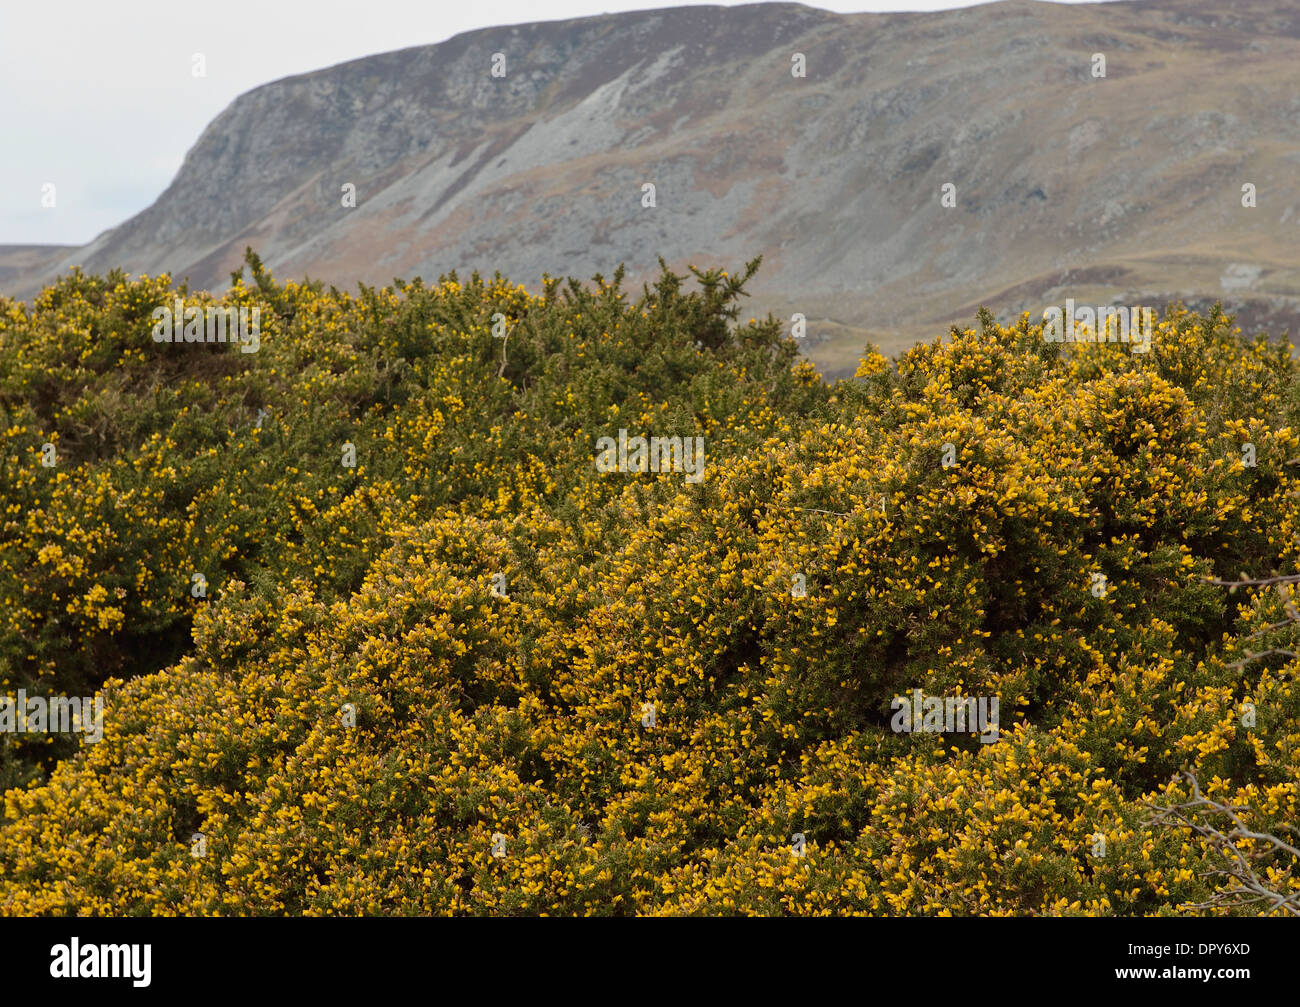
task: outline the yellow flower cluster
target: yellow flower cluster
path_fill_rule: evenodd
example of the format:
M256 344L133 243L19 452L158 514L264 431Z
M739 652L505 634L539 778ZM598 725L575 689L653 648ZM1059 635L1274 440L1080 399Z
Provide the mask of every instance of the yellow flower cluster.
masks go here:
M1300 698L1293 687L1300 619L1290 589L1232 594L1208 578L1264 577L1300 563L1296 370L1283 348L1244 340L1220 317L1169 311L1146 354L1044 342L1040 326L982 323L889 361L869 348L856 377L827 387L770 320L728 330L746 274L706 273L690 295L671 274L631 305L614 283L546 285L541 295L477 275L347 294L273 280L252 256L253 281L238 283L221 303L262 307L260 352L150 342L148 310L172 295L170 279L65 278L29 308L0 299L0 406L5 412L0 647L3 684L103 689L105 737L15 771L0 822L0 914L1056 915L1177 914L1221 891L1221 857L1205 839L1153 819L1150 805L1186 799L1179 771L1195 769L1206 794L1240 806L1257 830L1279 829L1300 811ZM596 471L594 442L619 430L706 438L708 478ZM891 701L912 691L999 699L999 738L892 730ZM1300 892L1300 867L1276 856L1261 868L1277 892Z

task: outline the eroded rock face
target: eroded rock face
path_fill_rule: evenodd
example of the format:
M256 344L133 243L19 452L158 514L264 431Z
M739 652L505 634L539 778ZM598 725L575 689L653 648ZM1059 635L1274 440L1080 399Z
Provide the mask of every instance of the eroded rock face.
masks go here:
M970 321L981 302L1005 318L1073 298L1091 304L1230 298L1245 315L1300 330L1300 130L1300 15L1288 0L1165 2L1063 6L1018 1L930 14L839 15L791 4L678 8L484 30L267 84L240 97L204 131L169 188L145 211L83 248L50 256L0 257L0 290L25 296L71 265L188 276L194 286L223 288L250 244L281 277L308 275L344 286L476 269L538 286L543 273L589 276L626 262L633 285L657 272L657 262L736 265L762 251L766 261L753 287L755 312L804 313L823 338L809 352L830 373L866 335L889 349ZM792 76L795 53L804 54L806 77ZM1256 187L1256 207L1242 206L1246 183ZM1094 76L1095 52L1105 55L1105 78ZM343 206L346 184L355 185L355 207Z

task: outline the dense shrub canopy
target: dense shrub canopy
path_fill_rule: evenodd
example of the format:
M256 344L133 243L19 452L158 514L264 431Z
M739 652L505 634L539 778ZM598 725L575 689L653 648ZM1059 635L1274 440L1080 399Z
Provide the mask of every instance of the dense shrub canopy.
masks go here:
M1227 589L1209 581L1295 572L1299 546L1297 372L1286 347L1242 338L1226 317L1169 310L1145 356L1120 345L1048 343L1026 317L1009 329L988 317L889 362L869 347L855 378L826 386L772 319L739 323L745 273L664 274L633 301L614 278L546 283L538 296L499 277L404 282L352 296L311 283L279 285L253 257L221 299L155 278L66 276L29 306L0 298L0 692L105 697L104 737L6 734L0 760L0 912L119 914L589 913L1174 914L1215 894L1220 856L1198 836L1152 822L1146 802L1178 800L1184 768L1266 832L1298 817L1300 700L1293 687L1300 622L1289 587ZM261 309L261 347L155 343L150 312L174 301ZM891 730L891 701L914 691L1000 698L1000 738ZM705 438L708 476L598 471L596 443L627 434ZM1261 867L1279 892L1300 889L1284 860Z

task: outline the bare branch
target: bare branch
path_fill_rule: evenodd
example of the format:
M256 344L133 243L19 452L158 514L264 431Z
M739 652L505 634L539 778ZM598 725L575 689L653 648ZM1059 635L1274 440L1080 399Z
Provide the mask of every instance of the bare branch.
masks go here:
M1243 641L1255 639L1275 630L1282 628L1291 624L1291 619L1286 619L1264 626L1252 633L1246 636L1241 638Z
M1300 583L1300 575L1286 575L1267 578L1255 579L1249 579L1243 578L1236 581L1224 580L1216 578L1203 578L1205 582L1215 585L1233 587L1268 586L1280 584L1289 584Z
M1300 918L1300 890L1287 894L1276 891L1259 875L1255 864L1283 852L1300 864L1300 850L1274 836L1250 829L1237 813L1249 808L1224 804L1202 795L1196 776L1191 772L1183 772L1193 791L1193 800L1167 807L1146 802L1156 812L1149 824L1169 824L1187 828L1203 838L1227 860L1227 868L1211 869L1202 874L1202 878L1219 877L1230 879L1236 885L1220 890L1206 902L1189 904L1184 908L1217 910L1263 904L1269 912L1282 911ZM1226 832L1217 827L1209 818L1218 815L1227 816L1233 827ZM1250 849L1255 843L1268 844L1266 849ZM1243 851L1237 843L1244 840L1248 847Z
M851 512L838 512L813 508L789 507L788 509L805 512L822 514L834 516L849 517L853 516Z
M509 336L513 330L513 326L511 329L507 330L503 338L502 347L502 361L498 373L498 378L502 378L507 365L506 352L506 348Z
M1275 648L1257 652L1248 652L1245 657L1227 664L1226 667L1237 669L1243 668L1252 661L1270 656L1281 655L1294 659L1300 658L1300 654L1290 650Z

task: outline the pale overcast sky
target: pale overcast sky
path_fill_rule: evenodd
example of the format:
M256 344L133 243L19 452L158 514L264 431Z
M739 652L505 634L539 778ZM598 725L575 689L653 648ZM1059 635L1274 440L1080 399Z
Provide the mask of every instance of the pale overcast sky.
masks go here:
M0 152L0 244L82 244L148 206L166 187L205 126L240 93L272 80L381 52L442 41L469 29L685 4L602 0L424 0L77 0L49 3L0 0L0 99L4 140ZM842 12L951 9L972 4L925 0L827 0L809 5ZM54 209L40 207L43 184L55 183L57 199ZM196 51L206 56L206 78L193 77L190 60Z

